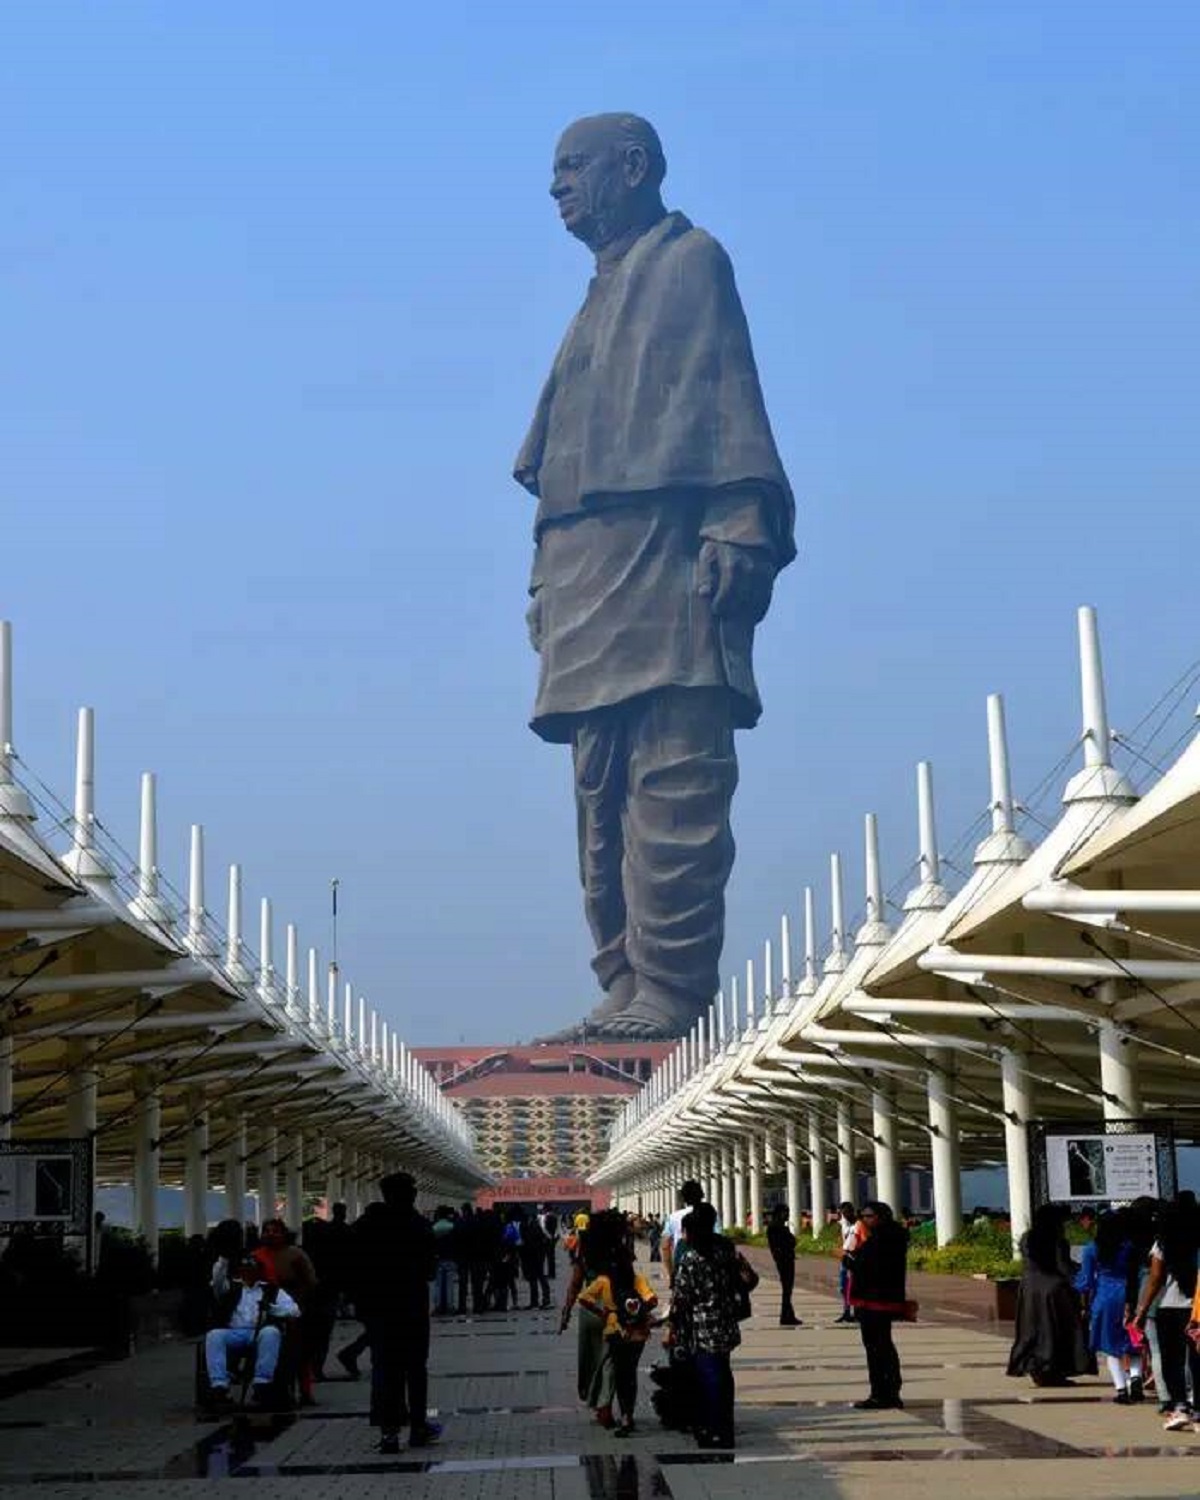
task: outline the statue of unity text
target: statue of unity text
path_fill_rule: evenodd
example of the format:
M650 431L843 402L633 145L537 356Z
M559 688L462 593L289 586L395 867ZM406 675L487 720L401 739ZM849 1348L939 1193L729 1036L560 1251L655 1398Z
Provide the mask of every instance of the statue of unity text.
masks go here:
M775 575L795 557L793 496L773 439L731 264L721 245L661 199L666 160L654 127L635 115L611 114L579 120L558 141L550 190L565 225L595 256L595 270L582 306L566 331L516 463L515 477L537 500L528 621L541 669L531 728L546 741L571 745L574 766L580 870L602 1001L582 1024L590 1034L617 1040L683 1036L717 993L724 928L724 892L735 859L729 812L738 777L734 732L755 726L762 710L751 663L754 632L770 605Z

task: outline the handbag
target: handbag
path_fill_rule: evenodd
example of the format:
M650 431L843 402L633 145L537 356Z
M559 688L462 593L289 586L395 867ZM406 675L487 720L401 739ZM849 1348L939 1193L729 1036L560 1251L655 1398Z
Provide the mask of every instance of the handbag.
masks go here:
M735 1251L734 1264L734 1289L736 1304L736 1317L738 1321L746 1321L752 1314L751 1294L758 1288L760 1277L753 1267L739 1251Z

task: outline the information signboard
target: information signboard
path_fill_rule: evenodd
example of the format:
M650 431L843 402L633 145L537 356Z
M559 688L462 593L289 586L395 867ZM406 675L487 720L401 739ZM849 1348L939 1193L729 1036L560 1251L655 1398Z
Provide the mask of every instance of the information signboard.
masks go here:
M89 1139L45 1139L0 1142L0 1234L10 1234L22 1226L76 1236L90 1235L93 1207L93 1142Z
M1173 1196L1176 1189L1174 1138L1171 1123L1160 1120L1030 1122L1030 1151L1034 1206L1048 1201L1080 1206L1131 1201L1140 1197L1160 1198Z

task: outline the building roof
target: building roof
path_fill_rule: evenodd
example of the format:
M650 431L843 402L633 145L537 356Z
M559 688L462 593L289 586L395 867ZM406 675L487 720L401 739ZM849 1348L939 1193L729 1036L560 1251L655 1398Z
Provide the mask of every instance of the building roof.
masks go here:
M582 1042L536 1044L532 1045L484 1044L413 1048L412 1053L424 1064L447 1061L466 1065L501 1053L514 1061L546 1066L565 1063L570 1057L592 1056L604 1061L634 1058L644 1058L656 1063L665 1058L678 1044L673 1042L630 1041L626 1043L590 1041Z
M533 1099L551 1097L600 1096L626 1097L638 1091L638 1084L632 1080L625 1082L613 1078L578 1072L542 1075L527 1073L495 1073L473 1078L460 1084L447 1084L443 1090L445 1095L454 1100L520 1097Z

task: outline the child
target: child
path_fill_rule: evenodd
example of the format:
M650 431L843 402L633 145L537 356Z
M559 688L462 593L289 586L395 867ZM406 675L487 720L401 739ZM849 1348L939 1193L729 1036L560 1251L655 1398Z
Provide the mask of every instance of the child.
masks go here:
M637 1389L637 1368L650 1331L652 1314L657 1305L656 1295L648 1283L635 1272L632 1253L622 1244L614 1253L609 1271L596 1276L581 1292L578 1300L586 1308L605 1319L604 1335L612 1357L617 1401L622 1417L614 1430L614 1437L629 1437L633 1431Z

